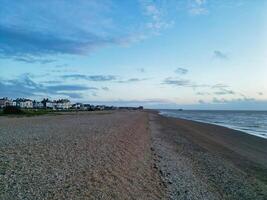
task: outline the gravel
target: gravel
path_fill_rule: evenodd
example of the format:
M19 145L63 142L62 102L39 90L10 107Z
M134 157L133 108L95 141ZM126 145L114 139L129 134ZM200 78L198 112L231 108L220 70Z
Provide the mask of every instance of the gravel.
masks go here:
M151 142L147 124L147 114L143 112L134 112L92 113L65 114L63 115L14 118L0 117L0 199L8 199L12 200L21 199L113 199L160 199L164 198L164 188L158 172L153 167L153 159L150 148Z
M113 112L91 112L63 113L59 115L47 115L31 117L0 117L0 199L7 200L25 199L29 200L50 199L136 199L144 200L171 199L189 200L250 199L267 200L266 162L264 158L266 149L263 140L250 136L243 136L229 129L189 121L166 118L150 111L115 111Z
M233 160L223 157L224 153L230 150L213 142L214 136L211 136L212 140L208 139L210 132L200 128L194 129L193 123L186 121L186 126L183 121L180 121L178 126L175 119L171 120L152 113L150 115L150 124L152 135L152 143L154 155L158 157L156 164L158 169L162 170L163 179L167 186L167 199L186 199L195 200L228 199L241 200L249 199L254 200L267 199L267 183L259 179L253 174L246 171L250 166L247 161L242 167L234 164ZM203 133L200 138L206 137L205 144L199 141L199 132ZM221 151L218 153L213 149L211 144L214 144ZM223 128L219 131L226 132ZM203 125L205 128L210 125ZM240 139L240 143L245 142ZM189 132L191 135L189 138ZM220 127L215 128L220 129Z

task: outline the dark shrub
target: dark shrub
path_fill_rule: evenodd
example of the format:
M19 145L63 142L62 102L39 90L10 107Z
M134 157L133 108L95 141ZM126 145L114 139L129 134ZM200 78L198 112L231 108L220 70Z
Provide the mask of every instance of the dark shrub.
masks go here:
M24 113L20 108L13 106L7 106L3 109L3 113L6 114L23 114Z

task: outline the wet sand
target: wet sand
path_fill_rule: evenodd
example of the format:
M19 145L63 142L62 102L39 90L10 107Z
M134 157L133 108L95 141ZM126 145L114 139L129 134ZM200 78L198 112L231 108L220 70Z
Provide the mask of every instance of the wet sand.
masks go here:
M222 127L184 120L163 117L152 111L116 111L112 112L96 112L66 113L62 115L13 118L0 116L0 199L199 199L267 199L267 140Z

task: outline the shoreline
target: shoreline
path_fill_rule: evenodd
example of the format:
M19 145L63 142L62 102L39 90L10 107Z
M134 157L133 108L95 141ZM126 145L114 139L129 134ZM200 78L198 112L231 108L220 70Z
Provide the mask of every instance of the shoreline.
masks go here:
M156 113L161 117L166 118L166 119L174 122L175 120L181 127L181 124L188 126L195 126L199 128L209 129L208 133L210 130L219 131L219 133L214 133L212 134L213 138L213 142L219 142L219 139L222 139L223 137L227 137L225 142L224 141L223 145L227 145L226 143L230 143L230 140L235 140L236 144L240 143L240 142L244 144L244 139L250 145L260 145L260 149L264 149L264 154L265 152L267 156L267 141L265 138L250 134L243 131L216 124L209 123L207 122L203 122L199 121L173 117L165 116L159 113ZM267 159L265 159L264 155L261 156L264 158L260 159L264 162L265 167L267 168ZM205 137L205 134L200 135ZM220 136L216 138L214 139L215 136ZM237 141L239 140L243 140L243 141ZM209 133L210 135L211 137L211 133Z
M150 114L150 119L155 138L154 147L162 159L159 164L164 172L164 174L169 174L172 184L168 186L171 194L179 192L180 195L173 197L180 199L187 198L189 195L191 199L264 199L267 197L267 162L266 158L267 152L267 140L253 135L245 134L235 130L220 126L188 120L163 116L153 110ZM186 190L190 186L191 191ZM184 177L182 180L178 177ZM168 163L166 167L164 163Z
M221 123L211 122L204 121L200 120L188 119L181 117L176 117L170 116L163 114L161 114L161 110L154 110L159 114L166 117L174 118L178 119L182 119L194 122L204 123L208 125L215 125L227 128L238 131L242 132L242 133L251 135L265 139L267 139L267 135L255 132L256 131L250 130L246 130L242 129L242 127L239 128L238 126L230 125ZM255 111L258 112L267 112L267 111ZM211 111L209 110L202 110L205 111ZM197 110L191 110L194 111L199 111ZM242 112L245 111L247 110L242 110ZM219 110L217 111L221 111L223 110ZM228 110L231 111L233 110ZM249 109L248 111L250 111Z

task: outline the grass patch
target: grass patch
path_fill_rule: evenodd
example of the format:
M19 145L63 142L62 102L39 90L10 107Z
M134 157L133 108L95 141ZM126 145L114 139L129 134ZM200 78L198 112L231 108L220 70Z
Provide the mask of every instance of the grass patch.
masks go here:
M6 107L5 109L1 110L0 111L0 116L7 116L22 117L26 116L27 117L43 115L48 114L60 114L56 111L49 109L22 109L15 107Z
M33 109L23 109L23 115L30 117L31 116L35 116L49 114L56 114L56 111L51 110L47 109L48 110L44 109L35 109L37 110Z

